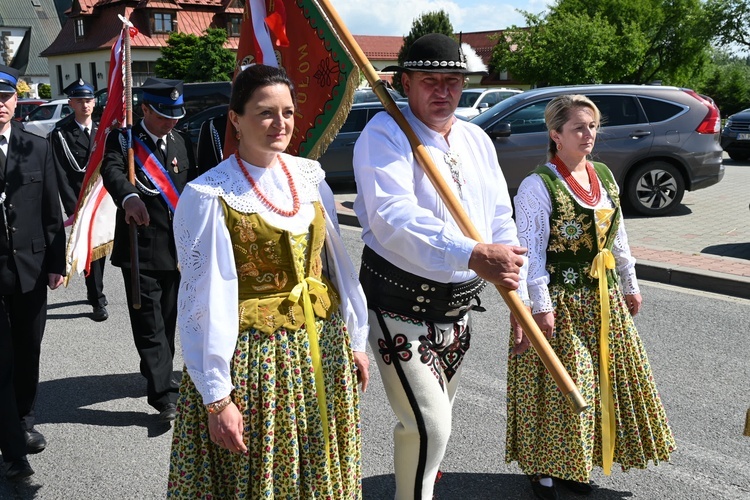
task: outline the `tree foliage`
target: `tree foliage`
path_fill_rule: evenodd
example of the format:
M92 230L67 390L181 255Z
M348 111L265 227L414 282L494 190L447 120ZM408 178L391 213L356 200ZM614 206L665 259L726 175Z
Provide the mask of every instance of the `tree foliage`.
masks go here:
M411 29L408 34L404 37L404 42L398 54L398 64L403 65L409 49L414 42L419 38L424 35L432 33L441 33L453 37L454 31L452 24L447 13L442 10L424 13L413 21ZM403 93L403 89L400 82L400 74L398 73L394 76L393 83L393 87L398 91Z
M747 58L741 58L726 52L717 52L712 59L705 80L696 88L699 92L708 95L714 99L722 113L725 117L750 107L750 65Z
M534 15L523 11L527 24L526 28L513 27L505 32L494 50L490 65L495 69L506 69L516 78L530 83L554 85L588 83L647 83L657 80L676 85L688 83L707 64L712 31L705 21L705 10L700 0L602 0L595 2L584 0L561 0L545 15Z
M188 69L198 44L198 37L192 34L176 32L172 32L167 41L167 46L162 48L161 53L161 57L156 61L155 68L156 76L162 78L176 79L187 81L188 75Z
M38 93L40 98L46 99L50 99L51 97L51 85L47 84L39 84L38 87Z
M167 41L167 46L162 48L162 55L156 62L155 70L157 77L182 80L186 82L221 81L230 80L234 69L235 57L233 51L223 48L227 38L225 29L210 28L200 37L190 34L173 32Z
M23 80L19 79L16 86L18 97L28 97L29 94L31 90L30 86Z
M708 23L712 26L716 26L715 39L718 43L725 45L734 45L745 51L750 51L750 1L746 0L707 0L706 5L706 10L708 14Z

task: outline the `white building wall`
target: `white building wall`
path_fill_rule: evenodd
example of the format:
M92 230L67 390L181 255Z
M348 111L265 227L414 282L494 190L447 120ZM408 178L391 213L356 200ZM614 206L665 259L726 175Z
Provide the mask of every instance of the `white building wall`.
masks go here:
M108 83L107 78L109 70L109 65L111 50L107 49L94 52L88 52L48 57L49 81L52 87L52 99L64 97L63 90L65 88L76 80L76 63L81 65L81 77L86 81L94 84L97 89L105 89ZM131 59L137 62L142 61L155 62L161 55L161 51L152 49L135 49L131 50ZM91 62L95 63L97 74L91 75ZM58 65L62 76L62 87L58 81Z

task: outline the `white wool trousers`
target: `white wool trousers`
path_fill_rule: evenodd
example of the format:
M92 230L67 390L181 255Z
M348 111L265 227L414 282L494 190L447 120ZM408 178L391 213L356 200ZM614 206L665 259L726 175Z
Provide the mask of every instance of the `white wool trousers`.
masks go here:
M440 324L422 321L397 314L369 309L370 333L369 338L389 402L398 420L394 430L394 463L397 500L432 499L435 481L446 450L451 432L453 403L461 373L461 364L470 343L470 312L456 323Z

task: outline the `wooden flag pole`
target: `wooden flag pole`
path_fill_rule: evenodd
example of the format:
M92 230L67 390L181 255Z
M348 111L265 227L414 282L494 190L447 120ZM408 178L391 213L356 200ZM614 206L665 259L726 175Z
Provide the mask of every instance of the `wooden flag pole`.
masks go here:
M134 153L132 139L132 81L131 62L130 39L130 27L128 22L124 28L126 31L124 38L124 55L125 73L124 84L126 119L126 125L125 130L127 138L127 158L128 180L135 186ZM140 309L141 305L140 295L141 295L139 278L140 272L139 265L138 242L138 227L135 221L131 219L129 223L131 272L131 299L133 309Z
M391 115L408 138L418 162L434 186L443 202L457 223L464 235L482 243L482 238L437 169L428 153L395 103L375 70L336 12L327 0L317 0L342 41L349 51L387 111ZM580 413L588 406L571 378L534 320L529 310L523 303L515 291L500 286L496 286L502 297L527 336L548 371L575 411Z

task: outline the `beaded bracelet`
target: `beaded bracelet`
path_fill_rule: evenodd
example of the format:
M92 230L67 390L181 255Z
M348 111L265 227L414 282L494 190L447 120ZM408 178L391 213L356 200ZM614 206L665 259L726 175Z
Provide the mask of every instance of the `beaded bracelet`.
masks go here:
M207 410L209 414L218 414L222 412L232 401L230 396L226 396L226 397L218 401L211 403L205 405Z

